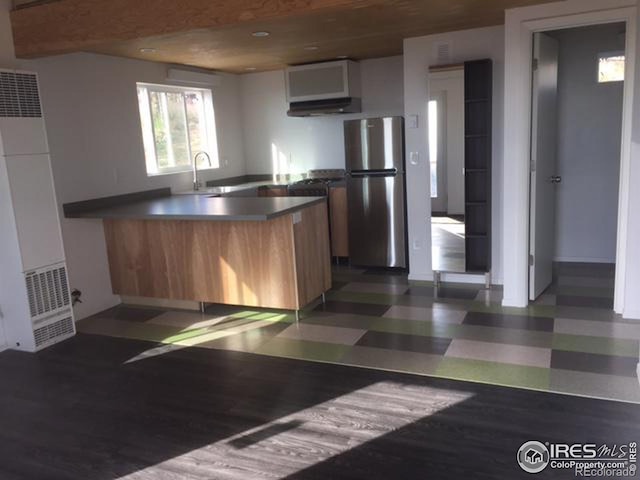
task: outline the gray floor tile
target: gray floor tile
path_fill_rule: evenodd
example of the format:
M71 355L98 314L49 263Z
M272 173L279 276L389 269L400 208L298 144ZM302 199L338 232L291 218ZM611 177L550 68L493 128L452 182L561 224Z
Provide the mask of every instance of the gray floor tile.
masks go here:
M442 356L414 352L393 350L360 346L354 346L341 358L340 362L348 365L352 365L414 373L429 374L434 374L443 358Z
M637 377L636 369L638 362L638 358L604 355L588 353L553 350L551 360L551 368L604 374L627 377Z
M446 353L446 357L453 357L480 360L503 363L545 368L549 368L551 357L551 349L498 343L492 343L475 341L460 339L453 339Z
M383 317L405 319L420 321L429 321L435 323L448 323L461 324L465 317L467 312L463 310L457 310L444 308L440 308L436 306L432 308L417 307L398 305L394 305L389 308Z
M109 318L117 320L135 322L145 322L166 312L168 310L135 306L119 305L117 306L94 315L97 318Z
M395 350L416 352L428 354L444 355L451 341L450 339L437 337L432 337L382 332L374 331L369 331L357 343L358 346L363 346Z
M550 374L550 389L551 391L595 397L640 402L640 385L637 378L624 377L609 375L558 369L553 368Z
M612 310L593 308L569 306L559 305L555 307L555 318L565 318L585 320L606 321L615 321L619 316Z
M406 291L406 295L424 296L428 297L444 299L474 300L477 296L480 289L476 287L460 288L453 288L445 286L440 288L417 286L412 286Z
M379 319L379 317L375 317L363 315L319 311L315 310L310 312L305 312L301 318L300 323L303 324L309 324L340 327L367 330L368 330L375 321Z
M378 316L382 316L388 309L390 305L383 305L351 302L335 301L328 301L324 304L320 304L313 310L338 313L349 313L361 315Z
M204 342L198 344L199 347L248 352L253 352L266 342L275 337L279 333L288 327L289 323L276 323L274 324L265 326L213 340Z
M470 312L465 317L463 324L468 325L473 325L502 328L507 329L512 328L522 330L546 331L550 332L553 331L553 324L554 322L552 318L518 315L506 315L494 313Z
M544 331L522 330L511 328L490 327L473 325L466 325L462 324L456 334L455 338L496 343L537 347L546 348L550 348L553 343L553 333Z
M579 307L583 307L612 310L613 308L613 298L585 296L556 295L556 305L562 306Z
M640 322L631 323L617 322L609 322L582 320L560 318L556 318L554 324L554 332L559 333L577 335L583 335L607 338L634 339L640 340Z
M354 345L366 332L366 330L309 324L305 323L293 324L278 334L279 337L291 339L347 345Z
M376 293L398 295L402 295L408 290L409 286L405 284L390 284L366 282L350 282L339 289L342 291L364 293Z

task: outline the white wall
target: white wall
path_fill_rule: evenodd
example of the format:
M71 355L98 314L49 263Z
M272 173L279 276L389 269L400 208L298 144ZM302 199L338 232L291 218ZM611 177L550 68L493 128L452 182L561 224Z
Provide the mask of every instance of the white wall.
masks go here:
M635 89L633 100L633 118L631 152L631 160L629 180L630 189L629 194L629 205L626 246L627 250L625 279L624 310L625 317L640 319L640 193L640 144L640 94L638 90L640 86L640 62L636 62L634 75ZM635 47L636 52L640 52L640 34L638 34ZM637 13L636 22L640 26L640 8Z
M624 50L624 38L620 36L625 25L613 24L557 31L551 35L559 41L558 121L558 175L562 176L562 182L557 189L556 238L556 259L562 261L597 262L615 263L620 164L623 90L623 82L598 84L597 80L598 54L613 51Z
M80 53L25 62L23 67L38 72L58 200L60 204L94 198L162 187L177 189L191 188L191 173L147 177L140 128L136 89L136 82L164 83L166 76L166 65L99 55ZM99 220L62 219L62 227L71 288L77 288L83 292L82 302L75 307L76 318L80 319L119 303L119 297L112 295L102 224ZM220 155L222 168L202 173L203 180L245 174L242 142L238 77L224 74L220 87L214 87L214 95Z
M248 174L273 174L272 150L276 149L279 157L285 160L287 166L278 173L300 173L319 168L345 168L343 125L344 119L390 115L403 115L403 65L401 56L361 61L361 74L363 110L361 114L304 118L292 118L285 115L288 109L283 71L247 74L241 76L245 153Z
M419 165L413 165L407 160L408 218L409 228L410 278L418 280L432 280L429 181L429 166L427 136L428 69L430 65L438 64L435 45L442 42L450 42L451 57L447 63L455 63L478 59L491 58L494 63L493 115L492 198L492 267L493 283L502 283L502 214L501 207L502 203L503 121L504 30L502 26L498 26L406 39L404 43L404 89L405 115L419 115L418 128L406 129L406 147L408 157L412 151L419 155Z
M0 218L4 227L0 229L0 246L7 249L17 238L16 228L6 228L6 225L13 225L13 218L6 174L6 165L0 161ZM9 13L11 6L11 0L0 0L0 68L13 68L16 62L13 43ZM9 291L8 282L14 283L14 279L8 277L7 273L16 269L16 265L8 265L2 264L0 270L0 313L0 352L6 348L6 337L3 317L10 314L18 306L13 304L9 305L8 300L1 293ZM0 256L1 261L4 256ZM17 271L21 270L18 266Z

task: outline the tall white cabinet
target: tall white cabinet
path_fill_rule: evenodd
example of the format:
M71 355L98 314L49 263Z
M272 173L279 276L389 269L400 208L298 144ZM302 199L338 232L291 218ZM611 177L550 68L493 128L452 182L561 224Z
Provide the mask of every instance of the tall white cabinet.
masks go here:
M11 70L0 70L0 345L4 334L6 347L34 352L75 335L75 328L61 232L47 140L38 87L37 73Z

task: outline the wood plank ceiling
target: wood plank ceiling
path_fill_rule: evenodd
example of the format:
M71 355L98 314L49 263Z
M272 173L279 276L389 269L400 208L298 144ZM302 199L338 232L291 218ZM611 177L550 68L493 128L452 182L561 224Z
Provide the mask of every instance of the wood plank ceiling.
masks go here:
M402 54L402 38L502 24L506 8L545 3L552 0L193 0L179 2L168 0L55 0L23 3L11 13L16 52L20 59L83 51L162 62L188 65L236 73L277 69L287 65L329 60L344 56L358 60L368 58ZM270 32L267 37L256 37L251 34L257 31Z

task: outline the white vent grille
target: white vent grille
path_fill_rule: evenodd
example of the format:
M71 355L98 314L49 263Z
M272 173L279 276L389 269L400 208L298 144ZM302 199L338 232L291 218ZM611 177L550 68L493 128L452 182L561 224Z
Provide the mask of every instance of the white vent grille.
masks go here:
M451 63L451 47L450 43L446 42L439 42L434 45L434 54L436 62L436 65L445 65Z
M65 266L56 266L52 268L26 273L26 284L31 317L35 318L47 313L54 312L69 306L70 302L70 297Z
M64 337L68 337L75 334L74 323L73 318L70 316L36 329L34 331L34 336L36 349L42 348L56 342Z
M0 71L0 117L42 117L40 98L38 89L37 76L31 73L21 73L6 71Z

